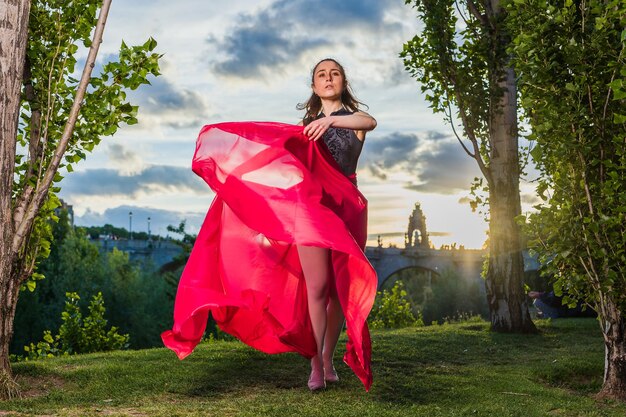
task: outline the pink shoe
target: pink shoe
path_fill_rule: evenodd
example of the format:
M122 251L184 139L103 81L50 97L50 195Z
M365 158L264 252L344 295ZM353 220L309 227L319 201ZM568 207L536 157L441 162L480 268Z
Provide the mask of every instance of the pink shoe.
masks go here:
M323 372L320 372L312 371L310 375L310 377L308 381L308 388L313 392L326 388L326 385Z
M337 373L334 367L329 371L328 372L325 368L324 373L325 381L327 382L334 383L339 381L339 378Z

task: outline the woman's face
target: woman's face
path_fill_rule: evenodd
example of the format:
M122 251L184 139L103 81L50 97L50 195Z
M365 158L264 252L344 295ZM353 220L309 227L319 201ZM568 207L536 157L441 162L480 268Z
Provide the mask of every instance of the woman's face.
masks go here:
M314 93L323 99L340 99L340 98L345 86L345 79L338 65L332 61L321 61L316 67L314 71L312 88Z

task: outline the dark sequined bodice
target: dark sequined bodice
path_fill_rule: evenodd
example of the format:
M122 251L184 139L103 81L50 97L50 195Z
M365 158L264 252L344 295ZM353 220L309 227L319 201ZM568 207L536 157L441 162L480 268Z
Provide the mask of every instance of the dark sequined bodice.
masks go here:
M350 129L336 128L330 127L322 137L331 154L340 167L345 176L349 176L355 173L359 156L362 150L363 142L358 139L354 131ZM345 109L341 109L330 114L333 116L351 115L353 113ZM323 112L318 118L324 117Z

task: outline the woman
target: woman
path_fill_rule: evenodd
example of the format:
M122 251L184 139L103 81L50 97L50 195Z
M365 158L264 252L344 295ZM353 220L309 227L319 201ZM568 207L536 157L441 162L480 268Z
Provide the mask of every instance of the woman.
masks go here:
M346 78L344 68L334 59L326 59L319 62L312 71L312 93L308 101L298 107L307 111L301 123L305 125L304 134L314 141L322 138L342 172L356 184L356 167L358 157L361 151L366 132L376 128L376 120L366 113L358 111L358 101L354 98ZM297 246L307 287L308 307L317 347L317 354L311 360L311 372L308 385L312 391L325 387L325 382L335 382L339 379L333 365L333 355L343 325L344 315L334 286L329 284L329 263L330 249L307 246Z
M308 386L313 391L325 387L325 381L339 380L332 364L332 357L345 317L348 339L344 360L369 390L372 382L371 366L371 344L366 321L376 293L377 278L363 251L366 239L367 203L355 186L354 170L366 131L374 128L377 122L370 116L357 110L358 102L352 96L342 67L334 60L322 60L313 70L311 99L301 107L307 111L301 126L269 122L222 123L203 127L198 138L191 169L206 181L216 194L181 277L176 298L173 329L162 334L163 343L182 359L190 354L203 337L209 312L222 330L235 336L252 347L270 354L293 351L311 359L312 368Z

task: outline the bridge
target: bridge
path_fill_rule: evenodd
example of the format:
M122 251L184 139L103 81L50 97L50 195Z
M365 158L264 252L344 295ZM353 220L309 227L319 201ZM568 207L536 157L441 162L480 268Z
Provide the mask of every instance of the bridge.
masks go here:
M454 245L438 250L431 247L426 226L426 220L419 203L416 203L413 211L409 218L408 228L405 237L405 248L399 248L395 247L383 248L380 235L378 239L378 246L368 246L365 253L376 271L378 276L378 287L380 288L389 277L396 273L409 268L419 269L428 273L430 278L433 273L438 275L447 270L454 272L461 278L470 282L478 281L482 284L481 276L484 259L487 254L486 250L465 249L462 245L459 249ZM526 272L539 270L539 264L536 258L529 255L527 251L523 251L525 273ZM479 287L484 289L484 284Z
M388 248L367 246L365 254L370 261L377 273L379 287L392 275L405 269L414 268L433 274L439 275L447 270L455 272L460 278L470 281L482 281L481 275L484 258L487 254L487 250L457 249L436 249L411 246L403 248L388 247ZM525 272L538 270L539 264L536 258L532 257L525 251L523 251Z

